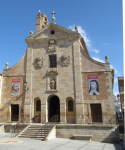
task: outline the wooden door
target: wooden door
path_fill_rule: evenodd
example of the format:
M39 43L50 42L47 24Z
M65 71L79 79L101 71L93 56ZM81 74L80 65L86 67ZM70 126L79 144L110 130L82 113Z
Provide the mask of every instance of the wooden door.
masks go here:
M92 122L102 122L102 113L101 104L90 104L91 108L91 114Z
M11 105L11 121L19 121L19 105Z

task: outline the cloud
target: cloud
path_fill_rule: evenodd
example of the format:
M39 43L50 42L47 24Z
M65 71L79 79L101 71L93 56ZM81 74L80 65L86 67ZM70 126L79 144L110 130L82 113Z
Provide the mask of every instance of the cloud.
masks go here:
M110 44L104 43L102 44L106 46Z
M105 63L104 61L99 58L93 57L92 56L93 59L100 62Z
M118 72L112 65L109 66L116 71L115 72L115 73L119 73Z
M117 96L119 93L118 91L113 91L113 95Z
M84 39L89 51L92 51L96 53L97 55L99 52L100 51L92 47L93 42L91 41L87 34L85 30L83 30L81 26L76 26L78 27L78 31ZM73 31L75 31L75 25L71 26L70 26L67 28Z
M100 50L93 48L93 50L90 49L89 51L93 51L98 54L100 52L98 51Z
M117 78L114 78L114 83L119 81L117 79Z

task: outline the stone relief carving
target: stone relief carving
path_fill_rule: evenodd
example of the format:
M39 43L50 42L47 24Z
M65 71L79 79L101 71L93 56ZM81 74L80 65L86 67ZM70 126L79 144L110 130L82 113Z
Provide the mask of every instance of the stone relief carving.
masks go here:
M50 82L50 89L56 90L54 89L56 89L56 81L53 77Z
M56 52L56 41L54 40L50 40L48 43L49 46L48 51L49 52Z
M69 64L70 60L70 56L68 55L69 56L63 55L61 59L62 63L63 68L64 67L67 67Z
M35 59L35 67L38 68L42 68L43 64L43 59L39 57Z
M49 72L49 69L46 73L46 82L47 80L46 84L46 88L47 92L58 92L58 73L59 75L58 70L50 70Z

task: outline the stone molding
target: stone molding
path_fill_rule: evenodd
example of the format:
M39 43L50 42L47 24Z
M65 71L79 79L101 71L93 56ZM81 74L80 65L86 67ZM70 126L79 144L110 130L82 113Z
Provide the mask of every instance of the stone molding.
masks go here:
M24 58L27 53L27 49L23 56L16 64L6 70L8 71L13 68Z
M3 77L7 77L16 76L26 76L26 74L17 74L13 75L11 74L9 75L3 75Z
M104 63L97 61L93 59L88 55L87 55L81 45L80 43L80 46L82 50L81 52L83 53L86 58L95 63L99 65L104 66L107 64L105 63Z

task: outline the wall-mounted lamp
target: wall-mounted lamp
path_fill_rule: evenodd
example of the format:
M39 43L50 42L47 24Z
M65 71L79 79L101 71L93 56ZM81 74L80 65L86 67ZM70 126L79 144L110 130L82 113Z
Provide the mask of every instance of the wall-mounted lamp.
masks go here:
M21 109L20 112L23 113L23 109Z
M26 88L27 83L26 80L24 83L24 84Z
M24 90L23 93L29 92L29 88L27 86L27 82L25 80L24 84L25 88L25 92Z

